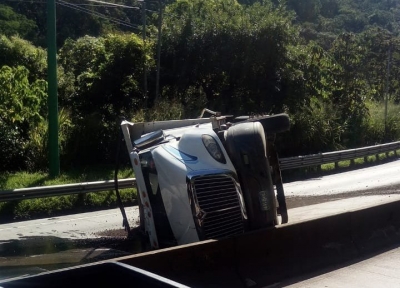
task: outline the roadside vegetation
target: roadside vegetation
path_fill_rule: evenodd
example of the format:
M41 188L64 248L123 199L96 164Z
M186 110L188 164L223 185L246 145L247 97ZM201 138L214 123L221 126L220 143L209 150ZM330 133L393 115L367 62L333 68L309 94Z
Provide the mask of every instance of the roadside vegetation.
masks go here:
M311 166L292 170L288 170L282 171L282 174L284 182L301 180L306 178L315 177L321 177L321 176L344 172L357 169L364 168L385 163L399 159L400 153L400 149L395 151L391 151L387 153L381 153L377 155L372 155L365 157L357 158L352 160L348 160L340 161L336 163L329 163L318 166Z
M149 4L147 14L146 40L143 39L139 10L107 7L99 5L87 6L84 0L60 1L57 7L58 85L59 109L59 138L62 176L57 181L62 182L64 178L79 183L84 176L69 177L67 171L87 171L82 167L111 167L115 157L115 145L119 132L118 120L120 116L136 121L148 121L197 117L204 107L236 116L263 113L288 113L291 121L291 131L278 135L276 143L280 157L304 155L372 145L400 140L400 40L399 33L400 3L396 1L352 0L209 0L165 0L161 39L160 68L157 72L158 8L156 4ZM42 2L8 1L0 5L0 179L13 178L14 172L25 171L39 176L33 183L46 185L52 182L45 177L48 165L47 148L47 56L45 48L46 17ZM109 203L102 200L73 200L82 196L72 196L70 200L62 200L53 207L71 207L81 203ZM140 3L134 0L109 0L114 3L139 7ZM2 211L17 211L12 207L31 204L7 203L1 206ZM54 211L59 208L42 208L38 203L36 211ZM147 90L142 82L147 74ZM388 104L387 117L384 112L386 99ZM24 212L11 212L20 215L28 215ZM22 173L17 178L29 177ZM160 81L156 90L158 72ZM16 188L11 185L0 189ZM32 184L20 182L26 187ZM83 198L97 198L88 195Z
M92 210L117 207L116 194L114 190L101 192L80 194L13 201L7 202L0 202L0 223L29 219L39 217L47 217L60 215L73 212L87 212ZM90 167L80 170L77 169L62 173L58 178L49 178L48 173L40 172L26 172L4 173L0 175L0 190L9 190L21 188L77 183L97 181L114 180L114 171L112 167ZM120 189L121 200L125 206L136 204L136 188L131 189ZM127 166L118 172L118 178L122 179L134 177L131 168Z

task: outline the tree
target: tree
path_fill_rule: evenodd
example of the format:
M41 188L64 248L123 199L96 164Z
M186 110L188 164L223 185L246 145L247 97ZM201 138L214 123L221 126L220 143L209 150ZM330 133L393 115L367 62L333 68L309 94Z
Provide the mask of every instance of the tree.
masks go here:
M359 39L354 34L348 33L344 33L336 39L330 52L331 52L337 64L333 70L336 84L333 88L332 100L334 104L341 112L341 121L346 128L347 134L344 140L348 141L347 145L353 147L363 142L363 135L361 127L368 112L365 102L367 93L365 80L362 74L362 60L365 54L365 47L360 44Z
M332 18L336 16L339 12L339 5L338 0L321 0L321 5L320 12L323 17Z
M279 96L279 88L281 84L281 76L286 58L287 47L296 40L297 31L291 24L292 19L283 6L275 6L268 1L247 6L243 6L232 0L198 1L178 1L166 8L166 18L164 22L163 35L162 79L164 87L175 89L175 95L186 95L184 91L190 87L190 91L202 91L206 97L209 107L218 109L228 113L270 111Z
M42 120L45 114L47 85L45 81L41 80L29 81L29 72L25 67L19 66L14 68L3 65L0 69L0 99L0 157L2 160L0 166L0 170L11 170L24 168L26 164L26 156L30 153L25 149L29 139L29 132Z
M320 0L304 0L300 1L296 0L288 0L287 3L289 8L294 9L299 18L300 21L304 21L311 22L315 21L320 13L322 5L321 4Z
M57 46L61 48L66 39L70 38L75 40L86 35L97 37L109 33L120 31L128 31L132 32L132 28L139 32L140 18L140 10L119 8L106 5L100 5L93 2L91 6L86 0L72 0L64 1L57 1L57 15L56 19L57 31ZM26 39L37 45L44 47L46 46L46 34L47 28L46 19L46 2L36 1L11 1L6 4L14 9L15 12L23 15L38 26L33 35L27 35ZM125 4L129 6L137 6L137 2L133 0L114 1L119 4Z
M30 36L37 27L34 21L28 19L23 15L14 12L12 8L8 6L0 4L0 34L3 34L9 37L11 36L18 35L24 38Z
M0 35L0 67L6 65L11 67L24 66L29 72L29 80L33 81L39 79L45 79L46 75L47 65L47 58L45 50L41 48L36 47L29 42L20 38L16 36L13 36L9 38L3 35Z
M134 111L142 107L145 100L143 96L142 83L144 76L144 59L149 72L154 65L151 42L145 44L141 38L134 34L110 34L104 37L95 38L86 36L75 41L69 39L61 50L59 55L60 63L63 67L63 73L74 79L74 91L71 95L63 95L65 107L69 109L74 120L75 128L69 145L72 149L71 154L76 161L96 161L113 159L114 149L113 145L118 131L115 125L117 118L122 115L130 117ZM103 155L100 159L97 155Z
M334 72L336 63L330 54L315 42L310 41L307 45L298 45L294 46L289 50L290 58L284 71L283 79L284 85L281 92L286 95L285 107L286 111L291 117L291 133L284 136L284 140L279 142L280 147L284 150L287 156L292 156L331 151L336 149L341 148L341 140L344 130L344 126L341 120L341 112L333 103L332 98L332 94L336 86L335 82L337 78Z
M369 99L379 100L383 100L386 86L387 69L387 65L389 49L393 49L392 44L392 37L387 30L376 28L371 28L360 35L363 47L365 47L366 51L362 67L364 68L363 73L369 87L367 91Z

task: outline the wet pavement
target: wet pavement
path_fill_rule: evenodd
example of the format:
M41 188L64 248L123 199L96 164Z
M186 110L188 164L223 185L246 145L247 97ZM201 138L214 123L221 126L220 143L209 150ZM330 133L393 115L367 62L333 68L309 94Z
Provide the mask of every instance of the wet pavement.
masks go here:
M13 239L8 241L0 241L0 280L3 279L29 274L34 274L42 272L95 262L138 253L148 249L146 244L142 242L140 236L136 234L136 237L128 238L125 236L119 236L83 239L72 239L49 236L38 236L24 237L17 240ZM125 231L113 231L113 234L125 233Z
M127 237L127 232L122 229L115 229L122 226L122 219L119 209L106 210L94 212L11 223L0 225L0 280L23 275L30 275L42 272L94 262L142 252L148 249L137 226L138 212L137 207L127 207L126 211L132 227L131 239Z

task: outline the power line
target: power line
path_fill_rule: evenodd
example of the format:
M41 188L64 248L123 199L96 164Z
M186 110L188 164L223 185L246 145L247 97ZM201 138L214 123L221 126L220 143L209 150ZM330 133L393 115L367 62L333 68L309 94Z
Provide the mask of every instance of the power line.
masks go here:
M4 0L2 1L15 2L19 2L30 3L34 3L45 4L48 2L44 1L39 1L23 0Z
M86 1L92 2L106 4L103 6L108 7L125 8L138 10L141 9L140 7L136 6L130 6L119 4L109 2L94 0L88 0ZM146 9L144 10L148 12L158 13L158 11ZM103 5L87 4L78 4L81 5L85 5L100 6L100 7ZM143 1L138 1L141 2L145 2Z
M94 2L105 3L104 5L88 4L87 4L79 3L81 4L76 3L66 2L66 3L77 6L83 6L102 7L106 7L110 8L114 7L116 8L118 7L131 9L136 10L140 10L140 7L134 6L119 5L117 4L105 2L89 0L90 2ZM19 2L32 4L35 3L40 4L44 4L48 3L46 1L28 0L4 0L2 1L13 2ZM154 13L158 13L158 11L147 9L145 9L145 11ZM59 3L58 3L58 4L62 5Z
M85 13L105 19L117 24L139 30L139 28L137 25L133 25L129 22L128 22L110 17L107 16L98 12L87 9L76 5L69 2L61 1L63 0L58 0L57 3L58 4L62 6L66 7Z
M87 4L81 3L82 4L73 3L74 5L81 6L85 6L98 7L102 7L113 8L116 7L111 5L95 4L91 4L85 3Z
M107 16L98 12L90 10L80 6L104 7L112 8L110 7L130 8L136 10L140 9L139 7L122 5L118 4L100 1L88 0L91 2L96 2L103 3L106 5L86 4L82 4L67 2L68 1L57 0L57 4L69 8L101 18L108 20L113 23L128 27L139 30L140 29L138 25L134 25L129 22ZM46 1L26 0L3 0L10 2L19 2L32 4L33 3L42 4L46 4ZM144 10L148 12L157 13L158 11L147 9ZM141 2L143 1L138 1Z
M107 2L96 0L88 0L89 2L93 2L98 3L105 4L109 6L119 7L123 8L134 9L140 9L139 7L135 6L130 6L119 4Z
M105 3L102 5L78 3L64 2L71 5L78 6L83 6L102 7L107 7L111 8L113 7L118 8L116 7L138 10L140 9L140 7L134 6L129 6L118 4L106 2L89 0L91 2ZM31 4L33 3L38 4L44 4L48 3L46 1L30 0L4 0L2 1L13 2L19 2ZM148 12L155 13L159 12L157 11L151 10L149 9L144 9ZM57 3L63 6L66 6L59 3ZM143 1L138 1L141 2Z

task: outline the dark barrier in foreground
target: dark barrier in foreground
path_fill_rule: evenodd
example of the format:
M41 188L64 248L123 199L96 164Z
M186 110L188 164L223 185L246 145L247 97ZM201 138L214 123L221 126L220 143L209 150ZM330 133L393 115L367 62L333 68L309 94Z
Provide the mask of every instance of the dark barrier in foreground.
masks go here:
M381 205L298 223L282 225L276 228L262 230L232 238L217 241L213 240L116 259L117 261L138 267L193 287L261 287L278 282L286 278L296 276L332 265L344 262L399 242L400 238L400 200Z
M188 288L188 287L143 270L121 263L114 262L110 263L98 263L83 265L71 268L67 268L54 271L41 273L33 276L24 276L4 281L0 280L1 287L8 288L51 288L55 287L60 288L81 288L94 287L98 288L105 287L135 287L158 288Z

